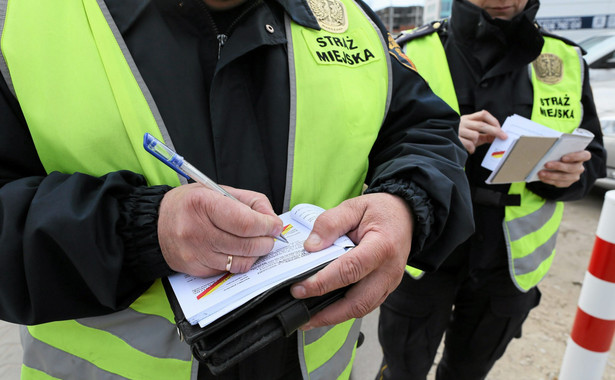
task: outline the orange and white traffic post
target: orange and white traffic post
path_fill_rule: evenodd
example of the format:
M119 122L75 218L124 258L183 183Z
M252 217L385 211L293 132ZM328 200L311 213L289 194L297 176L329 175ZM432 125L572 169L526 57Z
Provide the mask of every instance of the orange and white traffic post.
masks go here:
M601 380L607 362L615 328L615 189L606 192L603 206L598 224L595 242L590 261L585 276L579 298L577 311L570 337L567 344L562 364L560 369L559 380Z

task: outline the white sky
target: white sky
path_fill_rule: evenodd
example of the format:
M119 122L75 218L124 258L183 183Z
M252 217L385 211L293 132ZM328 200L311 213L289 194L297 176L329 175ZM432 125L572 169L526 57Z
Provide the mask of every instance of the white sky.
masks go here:
M392 4L395 7L399 7L412 6L417 5L424 6L424 0L364 0L372 9L377 10L388 7Z
M611 0L541 0L541 12L539 12L538 17L576 16L581 15L610 14L615 13L615 1ZM398 7L417 5L424 6L424 0L364 0L372 9L377 10L387 7L391 5Z

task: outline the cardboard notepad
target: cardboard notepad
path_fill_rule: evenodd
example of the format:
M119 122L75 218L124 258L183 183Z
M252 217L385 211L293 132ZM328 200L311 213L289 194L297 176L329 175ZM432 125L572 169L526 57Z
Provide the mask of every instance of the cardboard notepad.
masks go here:
M518 115L514 115L506 119L502 129L509 135L506 140L495 139L483 160L482 166L493 171L485 183L492 184L503 184L517 182L531 182L539 180L537 173L543 168L546 162L559 160L563 156L570 153L584 150L594 137L592 133L586 130L579 128L572 133L563 133L549 128Z

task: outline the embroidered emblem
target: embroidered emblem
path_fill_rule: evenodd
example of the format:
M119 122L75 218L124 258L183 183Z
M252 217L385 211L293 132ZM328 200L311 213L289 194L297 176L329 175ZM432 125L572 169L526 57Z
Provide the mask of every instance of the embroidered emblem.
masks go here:
M536 59L532 64L536 73L537 79L547 84L555 84L559 83L562 79L563 75L563 60L556 55L548 53L539 55Z
M346 31L348 27L348 21L346 9L343 3L338 0L308 0L308 4L322 29L332 33L342 33Z
M399 61L403 65L412 70L417 71L416 67L403 51L399 45L395 40L389 32L388 34L388 43L389 53Z

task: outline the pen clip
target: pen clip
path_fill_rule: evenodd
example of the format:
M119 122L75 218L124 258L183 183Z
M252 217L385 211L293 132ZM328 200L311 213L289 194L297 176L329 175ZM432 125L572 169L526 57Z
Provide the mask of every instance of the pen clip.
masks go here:
M180 168L184 161L183 157L179 155L172 150L163 143L148 133L145 133L144 137L143 142L144 149L153 155L165 164L187 179L190 179L190 177L180 169Z

